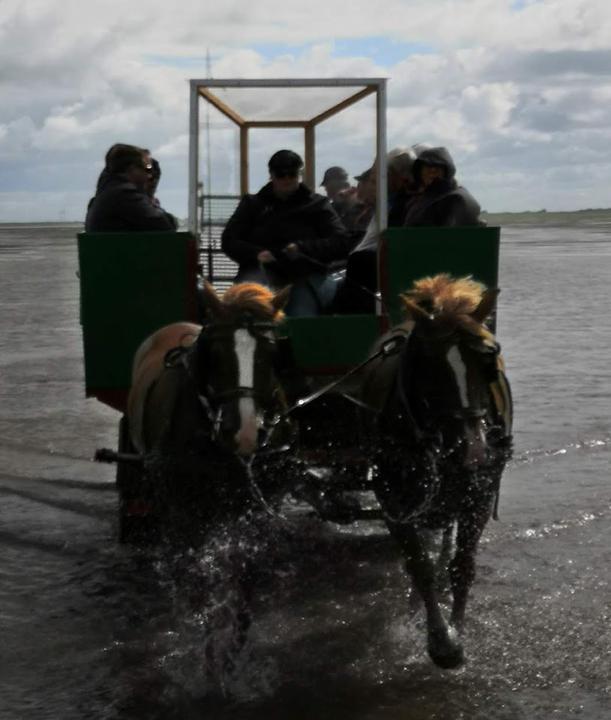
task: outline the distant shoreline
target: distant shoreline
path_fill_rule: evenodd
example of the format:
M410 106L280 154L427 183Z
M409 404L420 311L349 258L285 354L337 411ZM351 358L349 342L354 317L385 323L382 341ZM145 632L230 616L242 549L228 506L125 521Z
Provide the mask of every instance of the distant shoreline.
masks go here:
M545 226L570 227L600 225L605 226L611 226L611 209L585 209L577 211L548 211L544 210L536 211L510 212L491 212L483 211L480 216L490 226ZM22 227L26 226L37 227L80 227L84 229L84 223L80 221L47 221L9 222L0 222L0 227L5 228L13 226Z
M84 230L84 225L83 221L13 221L15 222L7 221L5 222L0 222L0 228L21 227L71 227L69 228L78 227L82 227Z
M586 209L577 211L528 211L512 213L494 213L482 212L481 217L490 226L540 226L571 227L601 225L606 226L611 224L611 209Z

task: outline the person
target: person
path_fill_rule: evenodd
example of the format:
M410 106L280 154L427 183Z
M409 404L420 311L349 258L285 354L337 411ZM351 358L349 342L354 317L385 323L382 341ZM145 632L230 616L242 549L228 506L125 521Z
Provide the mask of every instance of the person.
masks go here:
M367 189L372 207L369 223L361 239L349 255L344 279L339 284L330 310L339 314L372 313L375 309L375 297L377 289L377 250L379 234L377 219L374 213L376 190L376 164L367 171L368 179ZM388 222L388 226L401 226L406 207L416 189L412 169L417 156L415 148L397 147L390 151L387 156Z
M454 162L448 150L444 147L435 147L423 150L414 163L413 171L415 180L420 186L420 191L412 196L406 206L403 224L407 226L467 226L484 224L479 220L480 207L474 197L455 180L456 168Z
M388 216L387 223L388 227L401 226L405 215L407 205L417 188L413 173L413 166L417 157L416 150L412 147L399 147L390 151L387 158L388 208Z
M345 169L339 166L332 166L325 171L321 185L325 190L327 196L332 204L341 198L341 194L350 188L350 184L348 180L348 174Z
M353 238L356 244L361 241L375 212L376 186L376 181L375 174L370 167L359 175L353 177L357 182L353 195L344 213L340 217L344 225Z
M224 228L221 240L223 252L240 266L233 282L255 281L275 287L293 283L291 296L285 310L288 315L316 315L328 304L335 291L335 284L329 275L328 264L346 259L354 241L344 227L328 199L312 191L299 180L303 162L298 153L284 149L273 154L268 163L270 180L258 193L245 195Z
M156 231L175 231L177 226L175 219L161 208L154 205L146 189L150 186L150 177L153 167L143 149L136 146L124 144L116 144L111 147L106 155L106 165L98 180L96 194L89 202L84 229L89 232Z
M356 188L350 185L347 173L345 169L339 166L332 166L325 171L321 184L325 189L326 194L333 208L336 212L347 229L350 222L350 217L354 210L357 201Z

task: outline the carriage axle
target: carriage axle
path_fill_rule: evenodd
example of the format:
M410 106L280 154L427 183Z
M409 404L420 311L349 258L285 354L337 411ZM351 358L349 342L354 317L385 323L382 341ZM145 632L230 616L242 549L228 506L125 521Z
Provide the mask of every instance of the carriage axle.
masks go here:
M95 451L94 460L97 462L101 462L110 464L115 463L125 463L133 465L142 465L144 462L144 458L141 454L132 453L118 452L108 448L101 448Z

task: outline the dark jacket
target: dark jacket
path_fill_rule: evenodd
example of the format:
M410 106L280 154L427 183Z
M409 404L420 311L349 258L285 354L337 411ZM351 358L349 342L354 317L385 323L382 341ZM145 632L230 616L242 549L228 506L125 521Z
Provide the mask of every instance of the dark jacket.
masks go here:
M355 245L362 240L366 232L370 222L375 213L375 207L358 201L351 204L340 216L341 221L348 232L355 240Z
M421 171L424 164L442 166L446 172L446 177L435 181L422 192L413 195L407 204L403 224L407 226L467 226L480 224L479 220L480 206L470 193L463 187L458 185L455 179L456 168L449 152L443 147L425 149L414 162L413 171L415 180L419 184Z
M389 198L388 227L401 227L403 224L407 209L415 194L413 191L401 190Z
M156 231L176 231L176 222L173 216L152 204L151 199L145 192L129 181L125 175L121 174L114 175L103 172L98 182L98 189L88 208L84 229L88 232Z
M309 190L305 185L301 184L296 192L284 200L274 196L271 181L255 195L245 195L226 225L222 235L222 249L232 259L239 264L241 269L258 267L257 255L263 250L269 250L286 269L290 265L290 272L286 273L294 278L321 268L301 259L287 262L281 251L289 244L296 243L303 254L323 264L346 258L354 242L346 230L327 199Z

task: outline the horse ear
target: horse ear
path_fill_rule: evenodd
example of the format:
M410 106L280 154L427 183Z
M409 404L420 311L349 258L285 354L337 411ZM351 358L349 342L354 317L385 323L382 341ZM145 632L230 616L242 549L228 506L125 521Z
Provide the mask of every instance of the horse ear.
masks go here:
M223 306L221 301L217 294L215 289L211 283L204 278L203 287L201 292L203 303L213 318L219 319L223 316L224 312Z
M408 315L415 321L422 321L429 322L434 318L415 302L405 295L401 295L400 298Z
M497 298L500 292L500 288L489 288L484 291L480 302L474 311L470 315L472 319L481 324L493 312Z
M289 299L292 286L288 285L283 288L277 292L275 294L271 301L272 305L277 312L281 311L286 305Z

